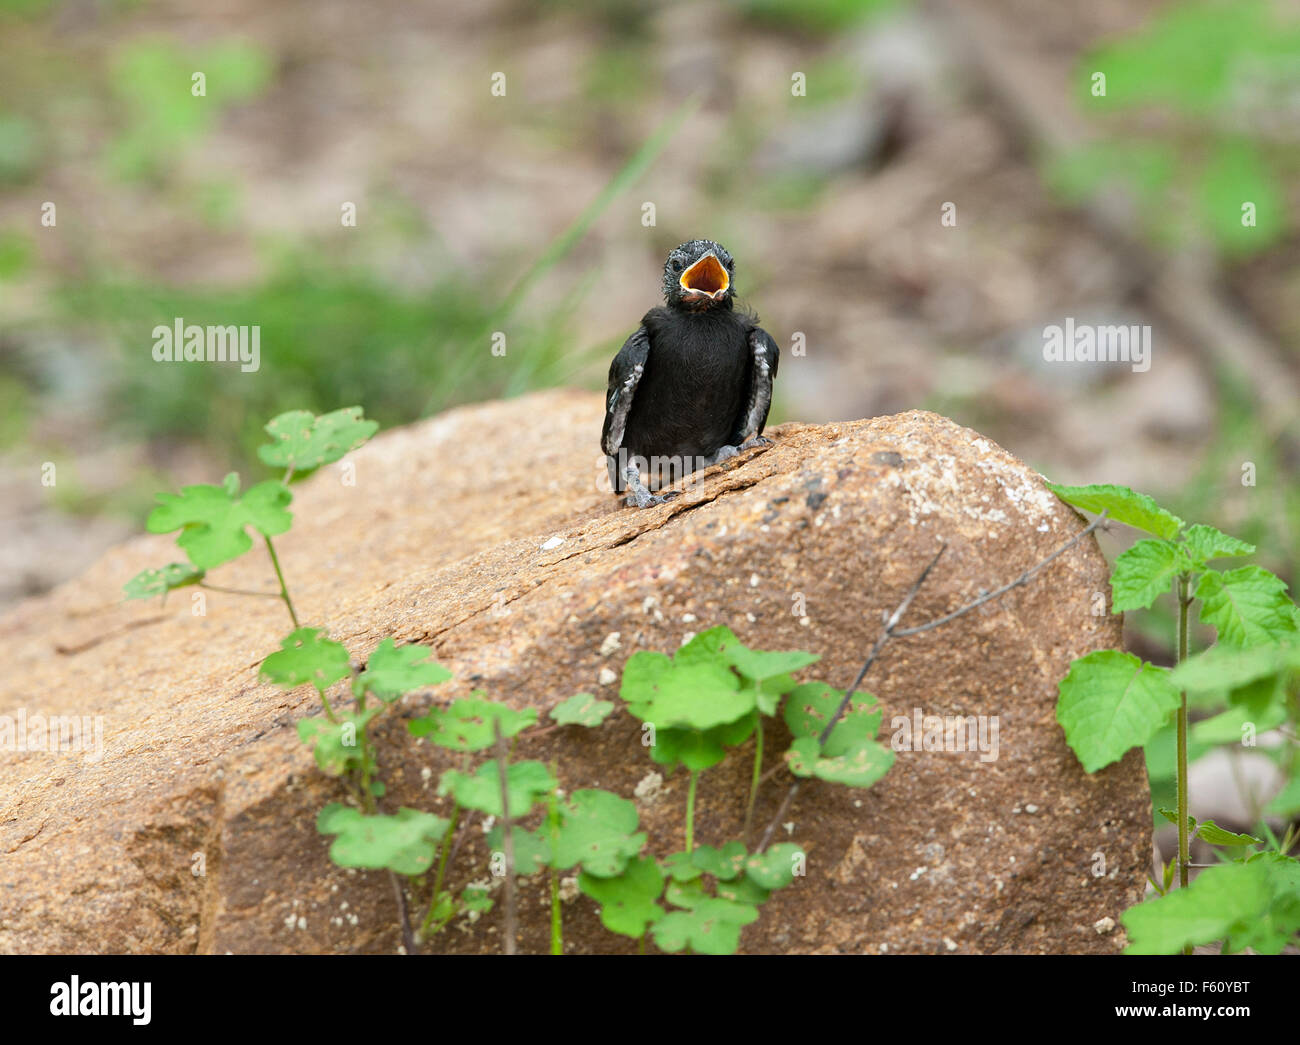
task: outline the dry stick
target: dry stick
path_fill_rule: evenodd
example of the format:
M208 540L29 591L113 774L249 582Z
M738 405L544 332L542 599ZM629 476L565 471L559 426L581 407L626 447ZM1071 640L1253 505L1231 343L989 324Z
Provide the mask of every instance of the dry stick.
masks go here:
M1097 529L1107 517L1108 508L1102 512L1091 524L1045 559L1025 571L1013 581L944 616L914 627L898 630L893 633L893 637L904 637L920 633L935 628L967 613L1017 587L1024 586L1037 573Z
M502 820L505 863L505 909L504 913L505 929L504 951L508 955L517 954L516 905L514 871L513 825L509 809L507 748L498 717L493 717L493 727L496 739L496 750L503 814Z
M418 951L410 920L408 907L401 883L396 873L390 870L389 875L397 902L405 951L406 955L416 955Z
M823 747L827 738L849 704L872 665L933 568L948 546L945 542L911 587L904 599L886 621L884 626L862 668L845 694L839 706L818 739L819 748ZM791 785L776 813L765 830L757 851L764 852L769 844L777 826L799 790L800 781L796 779Z
M819 747L823 747L831 732L843 714L879 654L890 639L921 633L951 621L995 599L1016 587L1025 585L1038 572L1101 526L1107 517L1108 510L1104 510L1094 521L1046 558L1025 571L1013 581L986 594L950 613L920 625L905 629L898 629L897 625L947 546L946 542L921 574L898 607L887 619L883 628L863 666L832 717L818 738ZM770 842L777 826L798 792L800 781L796 780L789 789L776 813L763 834L758 851L763 852ZM773 771L787 765L782 761Z

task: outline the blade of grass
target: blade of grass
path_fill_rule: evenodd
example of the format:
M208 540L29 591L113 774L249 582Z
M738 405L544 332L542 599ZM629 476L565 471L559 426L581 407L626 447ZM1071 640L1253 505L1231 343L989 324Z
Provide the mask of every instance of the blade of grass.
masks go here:
M426 416L451 399L459 385L481 357L472 347L482 343L517 307L534 285L568 254L615 199L638 180L655 161L683 124L699 107L703 96L698 93L688 98L672 115L659 126L569 226L549 243L547 247L514 284L501 303L490 314L477 335L461 354L463 362L429 401L424 412Z

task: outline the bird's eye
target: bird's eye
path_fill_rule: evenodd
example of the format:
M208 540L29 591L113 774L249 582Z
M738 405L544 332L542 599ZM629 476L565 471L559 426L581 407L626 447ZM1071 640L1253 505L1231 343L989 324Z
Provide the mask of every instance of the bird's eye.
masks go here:
M671 267L674 272L680 272L684 266L680 259L674 258L671 263Z

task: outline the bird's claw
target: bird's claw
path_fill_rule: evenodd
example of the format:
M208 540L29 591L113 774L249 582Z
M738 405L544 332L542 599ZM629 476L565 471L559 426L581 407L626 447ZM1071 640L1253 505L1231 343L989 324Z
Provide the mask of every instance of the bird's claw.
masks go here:
M737 452L741 453L754 448L772 445L772 440L766 437L760 435L744 443L738 448Z
M629 507L645 508L666 503L678 496L679 491L668 491L660 495L652 494L643 487L629 492L625 499L625 505Z

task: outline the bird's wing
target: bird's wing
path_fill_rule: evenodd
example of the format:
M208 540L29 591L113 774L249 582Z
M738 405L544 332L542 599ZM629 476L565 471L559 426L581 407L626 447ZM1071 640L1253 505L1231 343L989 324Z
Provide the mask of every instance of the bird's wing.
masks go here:
M771 405L773 381L776 376L779 362L779 348L774 339L762 328L754 327L748 337L753 363L750 369L750 378L746 408L734 440L735 445L739 445L759 435L763 431Z
M602 434L602 450L610 457L616 456L622 444L635 390L644 372L650 349L649 334L643 324L627 340L610 365L605 419Z

